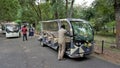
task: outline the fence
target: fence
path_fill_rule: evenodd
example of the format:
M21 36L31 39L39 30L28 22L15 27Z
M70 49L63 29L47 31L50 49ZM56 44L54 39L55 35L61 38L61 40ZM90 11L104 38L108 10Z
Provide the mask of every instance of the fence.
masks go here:
M111 50L115 49L116 45L115 43L107 42L103 40L100 41L96 40L95 39L95 44L94 48L95 46L94 50L95 52L103 54L105 52L109 50Z

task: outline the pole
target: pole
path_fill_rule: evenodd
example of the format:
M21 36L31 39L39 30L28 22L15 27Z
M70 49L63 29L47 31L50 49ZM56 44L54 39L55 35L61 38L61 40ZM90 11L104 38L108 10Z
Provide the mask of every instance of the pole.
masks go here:
M102 40L102 48L101 52L103 55L104 47L104 40Z

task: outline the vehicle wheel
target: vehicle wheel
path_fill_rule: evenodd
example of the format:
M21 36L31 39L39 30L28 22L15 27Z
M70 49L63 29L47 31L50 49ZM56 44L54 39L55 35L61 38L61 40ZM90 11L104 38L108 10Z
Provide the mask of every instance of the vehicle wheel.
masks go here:
M20 32L18 38L22 37L21 36L21 33Z
M19 39L21 36L21 32L19 35Z
M45 47L45 45L41 40L40 45L43 47Z

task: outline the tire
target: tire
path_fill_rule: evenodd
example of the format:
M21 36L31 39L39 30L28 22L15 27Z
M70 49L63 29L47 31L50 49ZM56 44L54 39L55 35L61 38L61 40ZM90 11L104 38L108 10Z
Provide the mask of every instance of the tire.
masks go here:
M45 44L41 41L40 40L40 45L43 47L45 47Z
M21 33L19 35L21 38Z
M22 37L21 36L21 33L20 32L18 38Z

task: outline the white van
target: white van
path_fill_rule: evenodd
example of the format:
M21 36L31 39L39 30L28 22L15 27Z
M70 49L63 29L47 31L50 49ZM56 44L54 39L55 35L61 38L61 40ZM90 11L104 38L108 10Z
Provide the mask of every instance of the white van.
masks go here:
M2 26L2 32L5 33L6 38L11 37L20 37L20 28L19 24L12 22L10 23L3 23Z
M0 33L2 33L2 26L0 24Z

